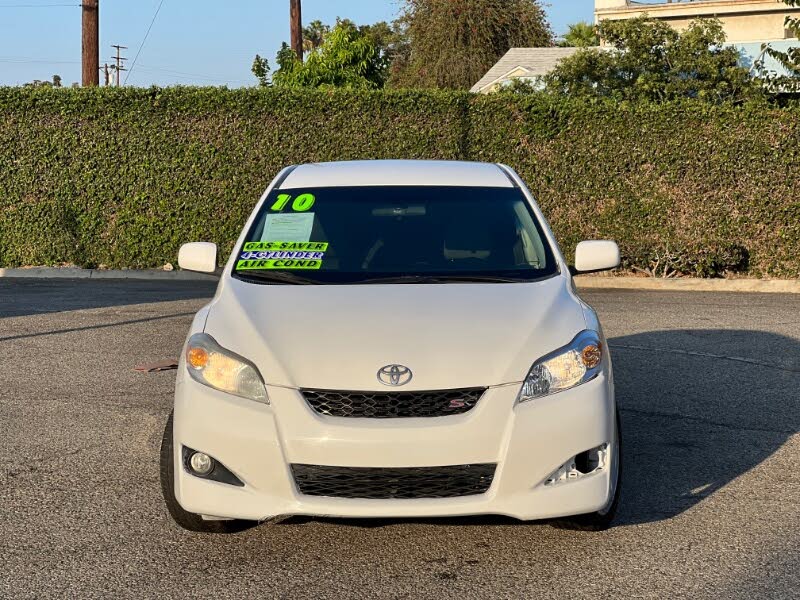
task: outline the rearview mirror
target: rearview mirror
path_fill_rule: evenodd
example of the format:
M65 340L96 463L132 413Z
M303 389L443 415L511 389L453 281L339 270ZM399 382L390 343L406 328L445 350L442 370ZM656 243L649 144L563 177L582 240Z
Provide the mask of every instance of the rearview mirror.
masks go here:
M575 265L574 270L578 273L588 273L612 269L618 267L620 263L620 251L616 241L596 240L594 241L583 241L577 245L575 255Z
M216 244L207 242L196 242L185 244L180 248L178 258L178 263L181 269L192 271L207 273L214 273L217 268L217 248Z

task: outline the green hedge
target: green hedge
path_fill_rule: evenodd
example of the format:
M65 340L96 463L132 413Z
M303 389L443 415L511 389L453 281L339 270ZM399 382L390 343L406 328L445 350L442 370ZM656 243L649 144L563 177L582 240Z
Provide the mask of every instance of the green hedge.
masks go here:
M656 266L707 277L735 271L758 276L800 276L800 108L716 107L692 103L676 105L595 105L502 95L485 97L452 92L321 92L200 88L67 90L0 88L0 266L51 264L144 268L175 261L179 244L191 240L216 240L227 251L264 187L283 166L302 162L367 158L429 158L498 161L515 167L535 192L566 252L584 238L614 238L620 242L627 266L647 269Z
M626 266L647 269L655 264L695 276L714 276L729 272L745 272L755 276L800 276L800 109L763 106L719 107L697 103L627 106L612 105L588 106L575 103L555 106L536 100L494 96L473 103L470 139L473 159L506 162L516 168L532 188L565 249L586 238L607 238L619 240Z

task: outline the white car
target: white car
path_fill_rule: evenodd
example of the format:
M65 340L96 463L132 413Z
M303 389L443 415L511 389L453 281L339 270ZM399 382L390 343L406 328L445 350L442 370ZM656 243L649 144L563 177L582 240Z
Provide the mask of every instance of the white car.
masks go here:
M609 352L596 313L577 296L571 274L614 268L619 264L619 249L613 241L591 241L578 244L574 266L570 268L532 195L516 173L505 165L438 161L363 161L301 165L282 170L258 202L222 271L216 296L195 316L179 363L174 408L163 437L161 460L162 491L169 511L179 525L192 531L229 532L258 522L291 515L403 518L493 514L524 520L555 519L561 526L600 530L611 524L619 499L621 443ZM183 269L205 272L217 271L217 246L202 242L183 245L178 262Z

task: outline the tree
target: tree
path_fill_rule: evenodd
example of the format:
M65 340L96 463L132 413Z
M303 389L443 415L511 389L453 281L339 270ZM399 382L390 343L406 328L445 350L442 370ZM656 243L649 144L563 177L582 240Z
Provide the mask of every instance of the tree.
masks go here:
M259 81L259 86L266 87L270 85L270 76L269 78L270 69L268 60L257 54L252 65L251 70Z
M598 34L611 46L612 50L584 49L565 59L545 79L546 92L562 95L607 97L622 100L641 100L664 101L680 98L695 98L714 103L743 100L759 95L760 88L747 69L739 65L739 52L735 47L724 46L725 36L721 22L717 19L700 19L693 21L685 31L680 33L664 22L650 19L646 15L635 19L603 22L598 27Z
M271 84L276 87L294 88L307 87L376 88L383 86L386 72L386 59L381 55L371 37L362 33L352 24L340 21L325 37L322 45L308 53L305 61L300 61L285 42L279 50L276 61L279 67L272 75ZM257 56L252 69L261 85L269 85L268 66L265 60Z
M308 42L305 61L301 62L284 41L275 59L279 69L270 77L269 62L257 54L251 68L261 86L292 87L353 87L376 88L383 87L388 73L388 65L398 45L401 41L398 33L386 22L357 26L351 19L337 19L333 28L319 21L312 21L304 30L304 40Z
M56 74L52 76L52 81L42 80L35 80L31 82L23 84L23 87L35 87L33 88L45 87L62 88L62 79L60 75Z
M354 28L362 36L368 37L374 44L380 56L385 62L386 69L399 57L408 54L408 41L405 31L400 25L398 21L390 24L385 21L378 22L374 24L358 25L349 19L341 19L337 17L336 23ZM310 25L319 24L313 29L325 32L322 38L329 33L331 28L316 21Z
M594 26L585 22L579 22L569 26L568 31L558 45L562 47L594 47L600 45L600 40Z
M370 38L373 42L381 55L386 59L387 63L392 63L398 56L407 54L409 51L409 45L407 32L397 20L391 24L382 21L371 25L363 25L358 27L360 33Z
M790 77L779 77L774 79L771 83L777 84L777 88L800 90L800 70L800 46L796 46L784 51L779 51L766 45L765 50L767 54L776 60L790 73ZM787 29L793 33L796 38L800 38L800 18L787 17L785 25ZM800 7L800 0L783 0L784 3L791 7Z
M317 49L324 43L325 39L331 30L330 26L322 23L320 20L314 20L307 26L303 28L303 39L304 51L309 52Z
M383 21L374 24L358 25L349 19L336 18L336 23L333 27L318 20L313 21L303 28L304 57L312 60L312 67L302 69L290 56L284 43L277 56L278 80L285 79L279 84L286 86L287 82L283 75L292 74L289 80L295 83L314 72L316 78L324 69L319 63L320 56L330 58L331 54L330 47L326 49L325 45L335 29L346 30L349 42L340 39L336 42L340 49L343 41L345 45L352 42L354 50L364 49L362 39L368 40L375 48L376 54L368 59L364 71L372 87L383 87L389 75L390 65L403 62L409 53L409 45L405 29L398 20L391 24ZM257 54L251 68L262 87L272 85L269 62ZM353 66L342 64L340 55L326 67L330 71L335 68L349 68ZM321 77L328 85L337 85L329 82L336 78L330 72ZM341 80L352 86L356 80L345 77Z
M553 36L539 0L406 0L400 18L396 24L396 30L408 36L409 46L407 54L400 56L400 62L392 67L391 84L396 87L406 87L468 89L511 47L539 47L553 45Z

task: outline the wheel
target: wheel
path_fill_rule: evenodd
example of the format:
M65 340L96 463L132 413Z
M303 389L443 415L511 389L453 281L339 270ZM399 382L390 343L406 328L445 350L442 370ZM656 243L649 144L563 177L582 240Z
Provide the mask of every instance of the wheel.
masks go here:
M162 494L169 513L174 521L182 528L192 532L211 533L234 533L242 531L256 525L256 522L240 520L218 521L206 521L199 515L184 510L175 498L174 471L173 434L173 416L171 412L163 434L160 452L160 479Z
M552 523L556 528L585 531L601 531L609 528L614 520L619 503L622 478L622 440L618 408L615 412L615 438L612 443L611 467L611 496L608 505L601 510L591 513L567 517L556 520Z

